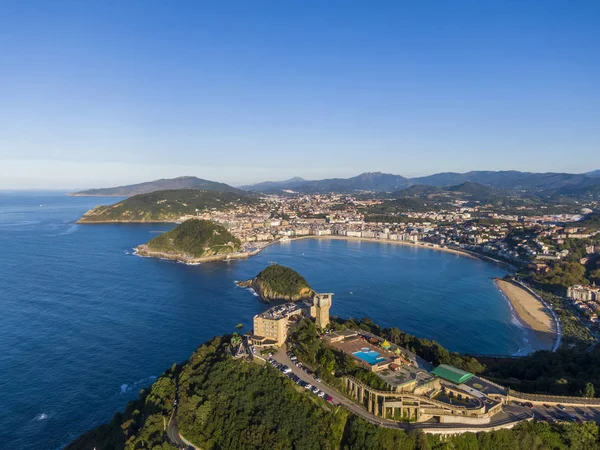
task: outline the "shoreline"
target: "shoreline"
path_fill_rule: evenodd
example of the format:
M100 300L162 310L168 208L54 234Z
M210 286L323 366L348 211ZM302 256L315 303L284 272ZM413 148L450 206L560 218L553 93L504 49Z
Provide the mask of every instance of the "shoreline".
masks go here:
M271 241L266 247L275 243L282 243L305 239L327 239L338 240L361 241L371 242L383 244L389 244L409 246L416 248L421 248L428 249L450 253L498 265L514 271L515 267L509 263L463 249L444 246L438 244L428 243L420 241L415 242L411 241L400 241L385 239L341 236L339 235L326 235L320 236L312 235L291 238L287 241Z
M559 340L559 331L551 309L517 283L497 278L493 281L506 300L510 304L513 315L520 324L535 335L535 342L531 343L532 351L543 350L555 351ZM247 259L252 256L256 255L269 246L277 244L283 244L299 240L309 239L342 240L358 242L362 241L383 244L390 244L407 246L422 249L429 249L449 253L498 265L514 271L514 267L508 263L461 249L451 248L435 244L407 241L399 241L369 238L328 235L321 236L307 235L287 239L256 243L256 248L248 252L199 258L185 258L159 252L149 252L144 250L142 245L136 247L134 254L141 257L154 258L173 261L189 265L194 265L209 262Z
M416 248L422 248L446 252L468 257L474 259L481 259L476 256L462 250L439 246L440 245L419 242L405 241L400 241L385 239L354 237L335 235L326 235L320 236L312 235L291 238L287 241L274 241L273 243L279 243L292 242L297 240L310 239L328 239L332 240L361 241L384 244L388 244L408 246Z
M207 262L224 261L246 259L259 253L261 249L256 249L250 252L241 252L222 255L216 255L196 258L192 257L187 257L164 252L152 251L147 249L145 244L142 244L134 248L133 254L140 257L149 258L179 262L188 265L195 265Z
M497 278L493 281L511 306L514 315L519 322L526 328L532 331L536 338L538 345L533 345L534 351L539 350L547 350L552 351L559 338L559 332L551 310L533 295L516 282Z

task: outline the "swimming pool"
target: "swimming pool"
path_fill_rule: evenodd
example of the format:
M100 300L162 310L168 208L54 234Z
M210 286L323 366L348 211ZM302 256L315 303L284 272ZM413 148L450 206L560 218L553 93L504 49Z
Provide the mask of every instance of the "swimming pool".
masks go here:
M377 364L387 358L381 357L379 353L368 349L369 348L363 348L362 351L354 352L353 355L360 359L361 359L371 365Z

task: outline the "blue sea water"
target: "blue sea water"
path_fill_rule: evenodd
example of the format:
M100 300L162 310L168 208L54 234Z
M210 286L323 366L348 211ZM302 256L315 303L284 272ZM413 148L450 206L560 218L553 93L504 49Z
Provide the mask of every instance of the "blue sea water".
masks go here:
M110 225L78 225L73 222L92 206L116 202L115 198L68 197L60 193L0 193L0 448L15 449L58 449L83 432L106 421L174 362L184 361L197 346L214 335L235 331L235 325L242 322L248 331L254 314L267 308L251 291L234 286L234 281L250 278L272 261L293 267L306 277L315 289L335 293L332 313L344 317L368 317L385 326L394 325L419 336L435 339L452 350L480 353L512 353L529 350L531 337L512 317L510 307L490 279L505 274L502 268L477 260L431 250L388 244L335 240L306 240L274 245L249 260L191 266L134 256L131 249L173 226L160 224Z

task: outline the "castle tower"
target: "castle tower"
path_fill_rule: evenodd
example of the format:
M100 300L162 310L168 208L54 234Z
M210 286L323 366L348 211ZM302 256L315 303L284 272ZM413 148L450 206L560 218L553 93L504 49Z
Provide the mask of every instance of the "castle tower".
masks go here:
M332 302L333 293L325 293L321 294L316 294L313 299L313 306L311 309L311 314L316 320L316 325L322 329L325 328L329 325L330 321L329 316L329 312Z

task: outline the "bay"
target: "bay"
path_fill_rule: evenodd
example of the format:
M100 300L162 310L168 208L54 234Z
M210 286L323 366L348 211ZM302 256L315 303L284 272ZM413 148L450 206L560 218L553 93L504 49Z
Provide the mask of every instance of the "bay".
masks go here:
M173 227L169 224L83 225L73 224L82 213L96 205L114 203L118 198L71 197L51 192L0 192L0 440L2 448L37 449L58 449L88 429L106 421L174 362L184 361L197 346L214 335L234 332L239 322L249 332L253 315L267 308L253 293L235 286L234 281L251 278L272 261L289 266L301 273L317 291L335 292L331 313L343 317L367 317L384 326L397 326L407 332L436 340L451 350L476 353L511 354L530 351L533 337L513 317L509 306L491 280L506 273L502 268L474 259L427 249L371 242L308 239L270 246L258 255L247 260L189 266L177 263L138 257L131 253L134 247Z

